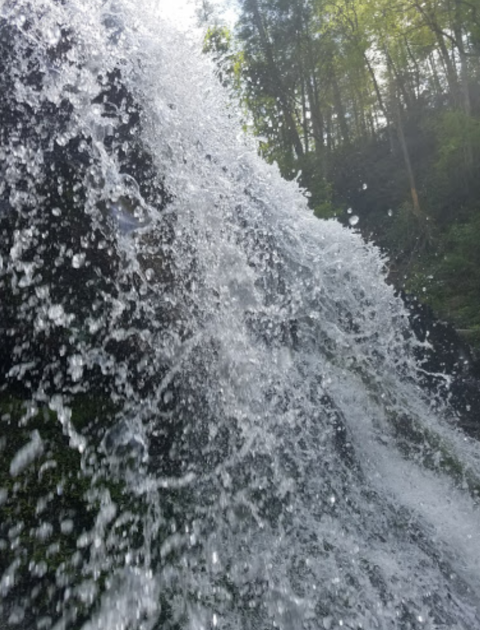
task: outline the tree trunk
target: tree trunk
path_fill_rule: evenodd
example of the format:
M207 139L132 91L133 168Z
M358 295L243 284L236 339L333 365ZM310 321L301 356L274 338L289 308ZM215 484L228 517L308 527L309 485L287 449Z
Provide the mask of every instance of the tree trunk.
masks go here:
M332 67L331 71L330 80L333 91L333 99L336 112L339 123L341 135L344 143L349 144L349 131L344 107L342 101L339 87L336 75Z
M421 77L422 75L419 64L412 51L406 36L404 36L404 40L407 53L413 65L414 69L415 76L415 80L414 99L417 101L420 95L421 89Z
M323 114L321 108L318 88L315 73L316 65L317 61L314 56L312 49L312 45L309 26L304 14L300 12L299 17L300 28L304 36L304 41L306 48L306 56L305 54L307 68L305 73L306 77L306 85L307 95L311 117L311 122L315 147L315 152L322 169L322 175L325 176L327 167L324 137L324 128L325 126Z
M435 64L436 63L433 57L430 55L428 58L429 64L431 69L433 80L439 99L443 96L443 92L438 74Z
M294 117L294 114L290 105L288 96L281 76L276 65L271 44L267 35L260 13L257 0L248 0L248 5L252 12L256 29L260 38L261 46L271 74L272 83L275 87L276 95L280 102L288 131L288 135L298 158L304 155L304 150Z
M398 71L394 62L389 52L385 50L387 58L387 63L390 67L395 77L395 83L403 98L407 111L411 111L412 107L410 96L406 87L404 79Z
M456 70L448 51L447 47L445 43L444 34L441 28L432 15L428 13L422 3L415 0L414 5L419 13L424 17L426 24L432 31L435 35L446 71L447 81L453 103L457 102L458 96L458 86Z
M370 63L366 54L363 55L367 68L372 80L374 88L377 98L380 109L385 119L385 123L387 130L390 146L391 153L394 154L394 141L393 136L389 122L389 113L387 108L385 105L374 70Z
M304 139L304 143L305 153L309 154L309 129L310 125L309 122L311 115L308 109L307 104L305 85L305 78L302 71L301 84L302 108L302 122Z
M463 106L464 111L467 116L471 116L471 103L469 85L469 80L468 61L464 45L462 26L461 9L459 0L455 0L455 10L454 33L457 47L460 59L461 87Z
M394 116L397 133L400 146L409 182L412 202L413 212L418 218L423 218L420 206L415 177L405 136L399 100L397 94L397 87L394 80L392 68L389 62L387 66L390 88L391 106ZM388 61L390 58L387 51L385 51Z

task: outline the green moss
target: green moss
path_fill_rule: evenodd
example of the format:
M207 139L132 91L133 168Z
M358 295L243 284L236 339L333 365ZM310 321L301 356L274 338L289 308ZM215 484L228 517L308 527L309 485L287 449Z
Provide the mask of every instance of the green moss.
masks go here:
M419 463L428 469L448 475L458 485L469 491L472 497L477 500L480 496L480 479L471 471L465 465L455 454L453 448L444 439L429 428L422 425L412 417L391 413L390 418L397 444L404 456Z
M16 565L15 580L12 597L34 616L48 615L55 619L59 611L70 606L73 615L80 619L90 605L75 596L75 590L89 575L90 544L80 545L82 535L87 542L88 535L94 528L101 502L110 501L116 505L117 513L125 513L132 499L127 497L123 482L109 474L108 466L100 461L102 456L97 452L100 438L113 421L115 409L111 403L101 398L83 395L69 402L72 410L71 429L61 423L54 411L3 393L0 399L1 452L0 465L0 488L2 492L0 531L0 564L5 568ZM72 443L72 434L93 436L92 443L84 452ZM136 518L132 509L132 516L118 527L118 531L131 527ZM94 580L99 591L103 588L104 575L101 571ZM96 460L95 477L89 471L88 460Z
M480 477L473 472L456 454L454 445L448 443L447 439L435 432L433 428L425 426L421 421L413 415L397 411L399 409L409 409L408 402L400 400L387 404L378 386L358 371L373 401L384 410L388 421L388 429L395 440L397 446L404 457L428 469L448 476L461 488L468 491L475 501L480 500Z

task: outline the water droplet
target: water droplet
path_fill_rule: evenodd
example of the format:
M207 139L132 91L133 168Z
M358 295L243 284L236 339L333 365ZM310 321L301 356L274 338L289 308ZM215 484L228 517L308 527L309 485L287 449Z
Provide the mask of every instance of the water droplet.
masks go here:
M59 326L64 320L65 313L62 305L56 304L58 305L52 305L48 310L48 318L54 322Z
M69 519L68 519L61 521L60 528L62 533L65 534L69 534L73 531L74 525L73 520Z
M350 225L353 226L357 225L359 221L359 217L356 215L354 215L350 217L349 222Z
M363 190L365 190L369 187L368 186L365 182L362 187Z
M30 442L29 442L19 450L13 458L10 465L10 474L14 477L18 475L36 459L43 453L44 447L43 442L37 429L32 433Z
M20 29L25 23L26 21L26 16L23 14L19 14L17 18L14 21Z
M83 374L83 359L81 355L75 355L69 358L69 372L74 382L78 381L82 378Z
M72 258L72 267L76 268L77 269L83 266L85 262L85 253L80 253L82 254L75 254Z
M54 46L57 45L60 40L61 36L61 31L59 27L58 26L54 26L53 28L47 30L46 33L46 37L47 41L50 46Z
M351 207L347 209L347 214L352 214L353 211Z
M393 211L394 210L390 209L388 211L388 216L391 216L389 217L393 216Z

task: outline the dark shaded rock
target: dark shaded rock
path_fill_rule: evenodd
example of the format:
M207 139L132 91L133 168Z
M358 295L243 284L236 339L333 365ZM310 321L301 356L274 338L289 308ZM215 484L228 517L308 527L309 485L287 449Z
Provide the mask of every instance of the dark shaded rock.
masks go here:
M403 298L409 311L411 325L414 332L421 342L427 342L429 346L417 351L424 373L422 378L424 386L432 392L440 391L443 399L448 399L458 416L458 425L466 432L476 438L480 439L480 366L471 349L458 334L452 325L437 319L431 308L404 294Z
M145 345L132 337L117 344L111 334L114 302L131 282L135 293L135 279L125 274L117 245L118 237L147 225L146 206L162 210L170 199L155 169L152 157L141 143L140 107L123 83L119 67L97 78L97 95L92 98L92 106L101 107L101 117L112 122L103 139L103 151L118 164L124 190L120 197L105 196L100 154L89 135L79 129L73 136L75 110L67 96L55 104L42 97L43 80L47 72L54 72L63 63L68 63L67 54L75 43L67 27L61 28L62 36L56 46L43 51L33 48L28 37L28 21L21 28L1 20L0 25L0 150L3 158L0 170L3 183L0 193L0 293L0 387L24 391L55 391L76 386L67 360L76 349L103 347L111 363L127 362L134 375ZM163 245L172 241L173 235L166 220L163 233L156 235L156 252L154 258L144 257L144 268L153 268L158 280L173 280ZM113 387L112 379L98 366L85 366L82 383L85 390L107 391ZM132 295L119 322L132 329L142 327L142 312ZM18 82L31 93L29 98L20 99L17 92ZM146 379L138 374L140 388L146 387Z

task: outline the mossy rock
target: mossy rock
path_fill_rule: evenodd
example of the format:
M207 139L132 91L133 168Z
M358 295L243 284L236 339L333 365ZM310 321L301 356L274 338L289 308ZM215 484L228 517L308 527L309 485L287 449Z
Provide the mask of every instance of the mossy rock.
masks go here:
M71 416L69 422L47 407L24 401L4 394L0 399L0 444L1 448L0 479L1 520L0 525L0 563L3 568L1 620L28 624L26 618L54 620L60 611L80 623L102 590L106 572L117 559L110 554L124 554L126 549L108 549L107 537L114 531L117 539L123 535L130 546L141 538L139 508L125 491L123 482L111 474L106 458L99 451L99 441L115 417L115 408L109 400L82 395L70 402ZM97 546L105 550L104 565L90 562ZM105 521L104 527L98 527L99 517ZM91 443L84 439L88 434ZM95 534L100 540L91 539Z

